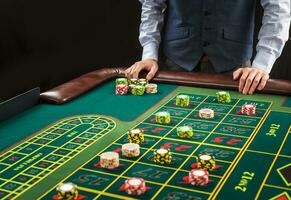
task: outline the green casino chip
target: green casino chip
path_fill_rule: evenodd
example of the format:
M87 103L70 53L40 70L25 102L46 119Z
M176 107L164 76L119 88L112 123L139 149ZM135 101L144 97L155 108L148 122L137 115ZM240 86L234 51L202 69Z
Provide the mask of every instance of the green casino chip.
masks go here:
M187 107L189 106L190 102L190 97L187 95L178 95L176 98L176 106Z
M128 85L128 79L126 78L117 78L116 81L116 85L122 84L127 85Z

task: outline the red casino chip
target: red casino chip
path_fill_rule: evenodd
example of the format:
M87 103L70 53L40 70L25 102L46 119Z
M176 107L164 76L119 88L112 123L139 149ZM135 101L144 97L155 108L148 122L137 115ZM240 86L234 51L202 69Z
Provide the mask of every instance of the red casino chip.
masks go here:
M201 169L194 169L189 172L189 181L192 185L197 186L202 186L207 185L208 181L209 183L209 177L208 179L209 174L208 171Z
M130 178L126 180L124 185L124 189L127 193L129 195L140 195L144 193L147 189L144 179L140 178Z
M256 113L256 105L254 104L245 104L242 106L241 113L241 114L250 115L255 115Z
M128 92L128 86L124 84L120 84L116 85L116 94L121 95L127 94Z

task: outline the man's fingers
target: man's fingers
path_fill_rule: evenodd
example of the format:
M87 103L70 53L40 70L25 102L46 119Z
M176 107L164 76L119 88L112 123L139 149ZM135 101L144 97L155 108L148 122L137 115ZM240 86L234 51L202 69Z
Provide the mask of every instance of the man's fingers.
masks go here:
M139 62L139 64L138 62L134 68L133 67L132 74L133 79L134 78L138 78L140 72L144 67L145 69L146 63Z
M134 66L133 64L132 66L125 70L125 75L127 78L131 78L131 71Z
M239 69L233 72L233 80L237 80L241 75L243 73L243 69L241 68L239 68Z
M265 74L264 75L262 78L260 83L258 87L258 91L259 90L265 89L263 88L265 87L267 82L269 78L269 75Z
M155 75L158 70L158 66L156 64L152 66L149 73L147 74L146 78L147 80L151 80Z
M261 73L257 73L256 77L254 78L251 86L248 92L248 94L253 94L254 92L257 88L262 78L263 74Z
M243 72L240 78L239 83L239 92L242 92L244 88L246 81L247 78L250 72L249 70L245 69L243 69Z
M254 70L251 70L247 78L246 79L244 87L242 93L244 94L248 94L251 86L253 82L253 81L256 76L258 72Z

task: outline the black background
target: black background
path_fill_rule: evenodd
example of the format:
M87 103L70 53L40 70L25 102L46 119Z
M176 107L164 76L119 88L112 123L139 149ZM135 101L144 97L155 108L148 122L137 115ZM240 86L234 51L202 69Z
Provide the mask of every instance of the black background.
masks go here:
M26 91L36 86L40 86L42 91L46 90L80 75L105 66L128 66L140 59L141 53L141 49L138 40L138 33L140 18L140 5L138 0L81 0L83 1L69 0L0 0L0 101L7 99ZM290 60L291 45L289 41L282 56L276 63L271 74L271 78L291 79L291 66L289 66ZM262 10L258 2L257 19L257 33L261 23Z

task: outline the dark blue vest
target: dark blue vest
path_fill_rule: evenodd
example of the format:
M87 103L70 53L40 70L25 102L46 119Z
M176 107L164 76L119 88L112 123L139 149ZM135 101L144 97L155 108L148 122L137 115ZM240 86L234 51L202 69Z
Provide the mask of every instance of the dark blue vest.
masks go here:
M250 59L252 55L254 26L255 6L255 0L168 0L168 16L163 40L164 46L163 46L165 55L174 62L187 70L192 71L195 67L204 53L208 56L212 65L217 72L227 71L240 66Z

